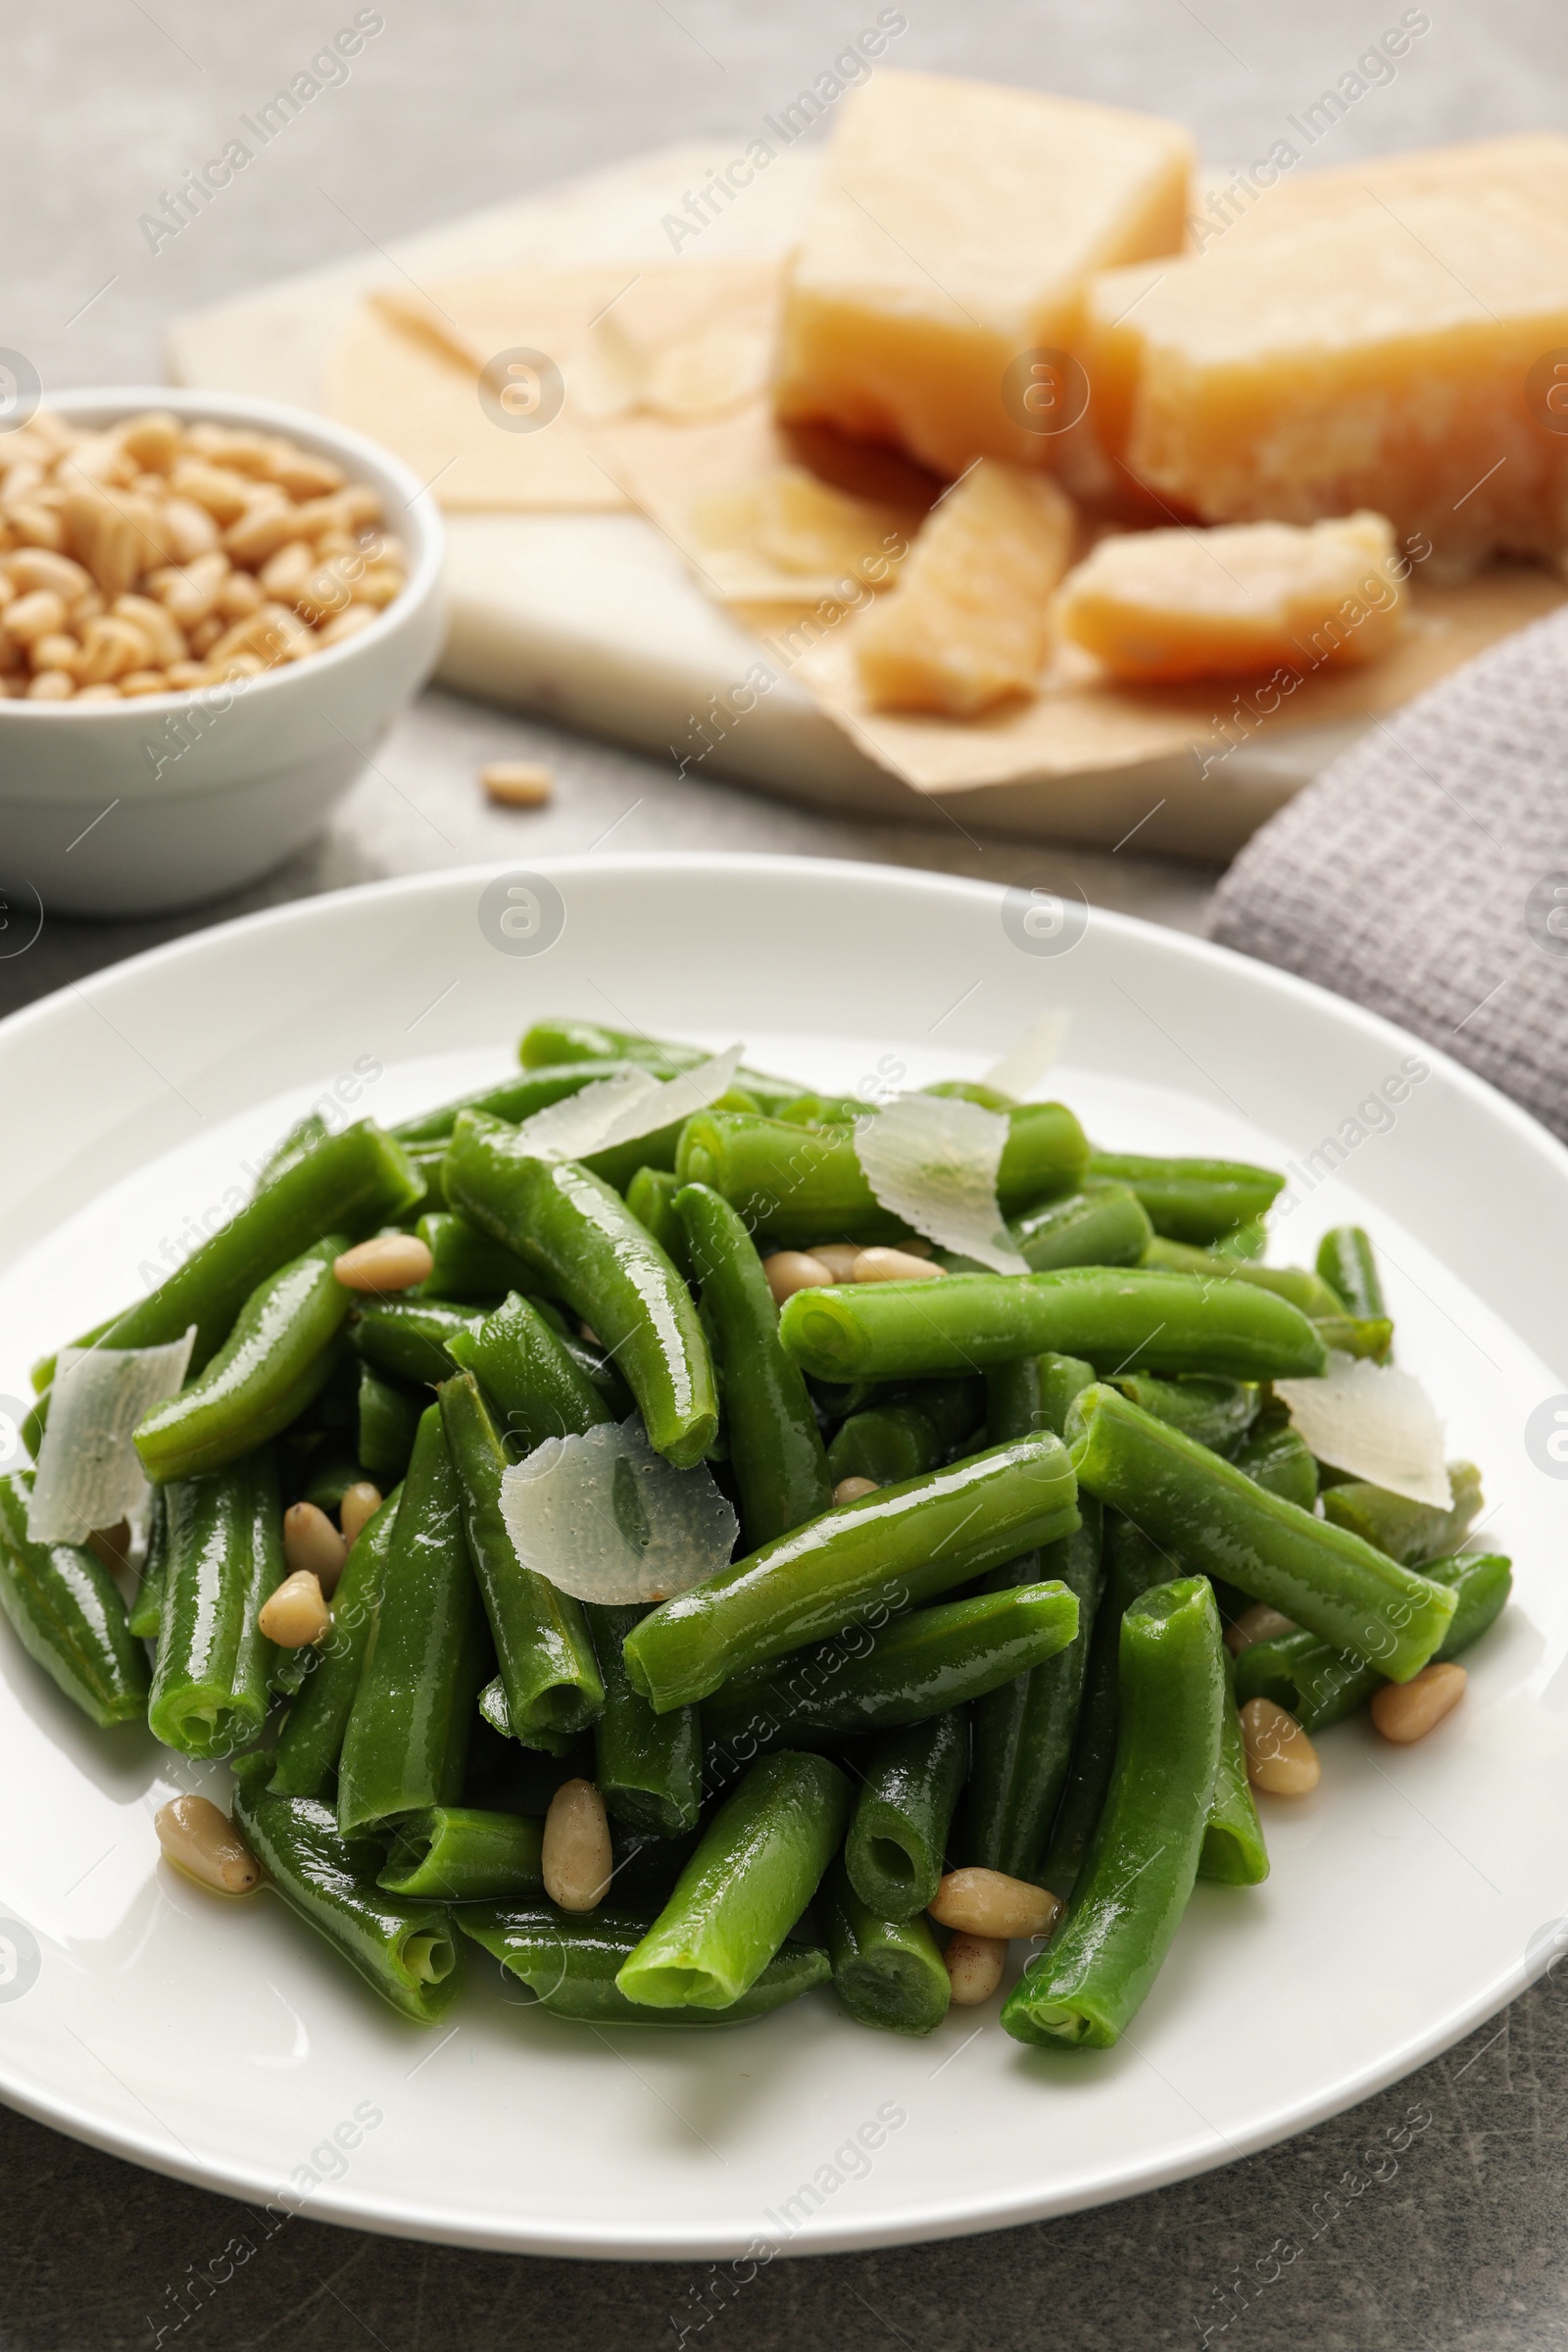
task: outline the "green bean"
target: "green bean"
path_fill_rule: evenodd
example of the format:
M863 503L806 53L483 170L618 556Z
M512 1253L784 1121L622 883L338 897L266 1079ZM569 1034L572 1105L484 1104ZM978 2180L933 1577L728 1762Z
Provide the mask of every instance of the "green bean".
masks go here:
M542 1825L539 1819L466 1807L435 1807L406 1818L396 1831L376 1885L396 1894L431 1897L442 1902L498 1901L542 1895Z
M366 1362L360 1368L358 1401L358 1453L365 1470L383 1484L400 1479L407 1469L424 1401L417 1391L382 1377Z
M878 1402L847 1417L835 1435L826 1458L832 1485L849 1476L866 1477L883 1486L937 1468L952 1457L958 1443L977 1434L982 1413L982 1391L978 1381L925 1381L894 1391Z
M350 1549L332 1597L332 1631L308 1652L312 1669L290 1707L272 1753L272 1771L267 1786L271 1794L321 1797L335 1772L376 1612L400 1496L395 1489L362 1529Z
M778 1310L752 1240L736 1211L709 1187L688 1183L676 1196L675 1206L701 1292L702 1311L722 1380L725 1423L733 1474L741 1502L742 1541L753 1549L825 1510L832 1496L828 1463L802 1373L778 1340Z
M349 1244L346 1235L329 1235L261 1283L244 1303L227 1340L189 1385L147 1415L135 1432L136 1450L149 1477L159 1484L221 1468L285 1428L319 1392L338 1360L332 1346L348 1314L353 1297L333 1276L333 1261Z
M1447 1465L1453 1502L1448 1509L1416 1501L1366 1482L1356 1481L1333 1485L1323 1494L1323 1511L1329 1521L1353 1533L1406 1566L1455 1551L1482 1507L1484 1501L1480 1469L1466 1460Z
M1156 1543L1180 1553L1190 1565L1234 1584L1342 1648L1353 1650L1401 1683L1417 1673L1439 1647L1452 1613L1453 1598L1353 1535L1258 1487L1241 1471L1102 1385L1082 1395L1074 1406L1073 1465L1085 1488L1129 1516Z
M325 1141L331 1132L322 1116L313 1110L303 1115L283 1136L263 1164L257 1179L257 1192L267 1187L307 1153Z
M840 1860L828 1871L819 1899L836 1990L848 2013L860 2025L919 2036L931 2033L947 2014L952 1990L947 1969L928 1926L918 1914L882 1918L860 1898Z
M501 1510L501 1486L508 1456L474 1374L466 1372L443 1384L436 1394L447 1446L460 1483L464 1531L494 1642L514 1736L526 1740L536 1728L568 1737L586 1729L604 1705L605 1692L583 1605L520 1561Z
M1094 1151L1088 1163L1092 1174L1127 1185L1137 1194L1157 1235L1200 1246L1220 1240L1239 1226L1265 1215L1286 1182L1282 1174L1247 1163L1202 1158L1159 1157Z
M634 1828L670 1838L696 1827L702 1799L702 1745L699 1713L694 1705L659 1716L628 1681L622 1653L625 1637L648 1612L643 1606L600 1604L587 1609L605 1692L604 1706L595 1726L595 1781L612 1817Z
M1269 1875L1269 1858L1248 1772L1230 1662L1225 1658L1226 1694L1222 1717L1220 1751L1198 1871L1200 1880L1230 1885L1258 1885Z
M128 1632L137 1639L158 1641L168 1562L166 1507L164 1490L153 1487L148 1499L145 1550L138 1589L127 1617Z
M1230 1456L1232 1463L1258 1485L1310 1512L1318 1494L1318 1466L1307 1446L1290 1422L1286 1408L1275 1405L1262 1414Z
M693 1280L693 1268L685 1231L674 1205L682 1185L673 1171L646 1166L639 1167L625 1194L627 1207L668 1256L684 1280Z
M564 1062L603 1063L616 1058L654 1071L665 1079L697 1067L710 1057L702 1049L586 1022L570 1021L535 1021L519 1042L518 1056L525 1068L537 1070L557 1067ZM765 1110L799 1097L803 1091L797 1081L770 1076L741 1064L735 1082Z
M1374 1248L1363 1228L1345 1225L1327 1232L1318 1246L1316 1272L1337 1298L1345 1312L1363 1320L1383 1319L1387 1312Z
M1082 1867L1103 1807L1114 1765L1118 1733L1120 1630L1126 1610L1143 1592L1170 1580L1179 1564L1124 1519L1107 1516L1104 1523L1101 1597L1094 1621L1069 1762L1038 1877L1059 1891L1067 1889Z
M1250 1219L1218 1236L1209 1246L1215 1254L1241 1260L1260 1259L1267 1251L1268 1234L1264 1218Z
M1143 1264L1169 1272L1187 1272L1208 1279L1246 1282L1284 1298L1312 1319L1343 1314L1342 1301L1315 1273L1302 1268L1268 1266L1156 1236L1147 1247Z
M25 1533L32 1473L17 1472L0 1478L0 1607L24 1650L88 1717L103 1728L143 1718L147 1704L148 1675L145 1655L127 1624L124 1604L108 1571L90 1548L61 1542L32 1542Z
M1120 1732L1112 1783L1064 1923L1003 2007L1003 2027L1018 2039L1048 2045L1109 2047L1120 2038L1152 1986L1190 1898L1202 1849L1221 1744L1227 1697L1218 1613L1206 1578L1191 1577L1156 1586L1134 1600L1121 1621L1118 1669Z
M562 1340L532 1302L514 1293L475 1328L454 1337L450 1345L455 1362L476 1377L494 1403L508 1438L526 1455L549 1439L583 1433L613 1418L609 1404Z
M148 1707L149 1728L168 1745L194 1757L222 1757L257 1737L266 1718L273 1645L258 1629L259 1610L284 1576L280 1501L273 1449L266 1445L220 1471L173 1483L166 1492L168 1560L159 1643Z
M1146 1209L1130 1187L1091 1178L1080 1191L1015 1217L1010 1228L1012 1242L1033 1272L1084 1264L1112 1265L1139 1263L1153 1234Z
M1078 1601L1060 1584L1037 1582L909 1612L867 1636L862 1649L836 1639L727 1681L704 1706L704 1732L711 1742L739 1753L744 1742L752 1753L784 1740L812 1744L911 1724L983 1696L1066 1647L1078 1630Z
M383 1567L380 1597L339 1757L338 1817L344 1833L457 1800L461 1792L475 1695L485 1676L483 1614L463 1529L461 1485L443 1431L441 1409L433 1403L422 1416Z
M687 1121L677 1152L676 1171L684 1182L700 1182L719 1192L754 1230L786 1247L847 1239L878 1244L906 1237L908 1226L878 1203L857 1154L855 1129L841 1125L807 1130L778 1119L751 1117L714 1108ZM1009 1134L999 1166L998 1197L1004 1217L1078 1185L1088 1149L1075 1117L1061 1105L1030 1103L1009 1114Z
M1077 1396L1094 1383L1096 1375L1093 1365L1077 1357L1049 1350L1038 1356L1042 1425L1059 1437L1063 1435L1071 1406Z
M529 1276L520 1259L458 1212L446 1209L420 1217L416 1230L431 1251L432 1269L422 1288L435 1300L492 1302L525 1284Z
M449 1351L451 1342L476 1330L482 1318L471 1305L421 1298L415 1300L380 1303L363 1308L353 1328L354 1343L361 1359L383 1377L419 1387L434 1387L451 1377L458 1360Z
M529 1998L556 2016L596 2026L715 2027L746 2022L768 2014L831 1978L831 1964L825 1949L803 1943L786 1942L738 1999L722 2010L696 2008L654 2008L628 1998L617 1986L617 1977L648 1932L647 1917L606 1908L589 1915L572 1915L546 1902L530 1905L465 1906L456 1916L462 1931L485 1948L526 1988Z
M984 1369L1019 1355L1053 1350L1079 1356L1108 1371L1206 1372L1244 1379L1312 1376L1325 1370L1327 1352L1314 1325L1288 1302L1250 1286L1141 1268L1080 1268L1024 1276L964 1275L800 1291L786 1302L779 1323L784 1346L808 1372L823 1378L897 1379Z
M1144 1410L1181 1430L1196 1442L1215 1450L1229 1452L1256 1417L1259 1407L1258 1390L1253 1385L1207 1375L1190 1375L1168 1380L1143 1373L1116 1378L1111 1385Z
M1040 1881L1052 1829L1065 1788L1082 1707L1104 1575L1102 1513L1092 1497L1082 1496L1082 1527L1036 1556L1041 1580L1057 1580L1078 1600L1079 1624L1074 1640L1054 1656L977 1701L972 1709L973 1758L960 1843L961 1860L1032 1882ZM993 1572L994 1580L1011 1573L1004 1568Z
M819 1516L658 1606L628 1635L623 1651L631 1683L662 1712L706 1697L729 1678L838 1631L873 1605L906 1605L932 1597L1039 1544L1069 1532L1077 1523L1074 1485L1060 1442L1045 1434L969 1456L944 1470L880 1490Z
M476 1705L481 1727L510 1742L514 1739L504 1684L498 1674L479 1692ZM554 1734L540 1726L529 1731L527 1746L553 1758L564 1757L580 1744L579 1735Z
M1247 1647L1236 1662L1236 1685L1239 1697L1267 1696L1290 1712L1311 1734L1361 1709L1384 1684L1384 1677L1358 1658L1341 1653L1302 1629ZM1422 1576L1454 1592L1454 1612L1434 1662L1450 1660L1463 1652L1496 1621L1511 1590L1511 1562L1501 1554L1459 1554L1424 1563Z
M292 1481L280 1475L280 1488L294 1499L309 1501L328 1516L338 1514L348 1489L361 1481L365 1473L356 1448L348 1448L329 1436L313 1450Z
M717 1399L708 1347L690 1294L666 1256L608 1185L574 1162L548 1162L527 1154L501 1124L465 1112L455 1128L447 1174L448 1193L465 1212L546 1275L609 1348L638 1400L651 1445L680 1468L701 1461L718 1427Z
M760 1102L758 1107L767 1115L797 1126L813 1129L826 1127L852 1125L866 1113L868 1105L862 1098L825 1096L808 1092L770 1109Z
M1340 1315L1325 1315L1314 1318L1314 1325L1326 1348L1355 1357L1385 1362L1391 1359L1394 1329L1392 1321L1387 1318L1360 1319Z
M445 1142L450 1136L460 1113L474 1109L515 1124L579 1092L587 1085L643 1065L624 1056L558 1060L546 1069L530 1070L491 1088L465 1095L396 1126L391 1132L407 1147Z
M946 1870L949 1833L969 1765L969 1725L961 1710L953 1710L877 1738L865 1759L843 1857L855 1894L880 1920L905 1919L928 1906Z
M373 1988L413 2023L435 2024L455 2000L463 1979L462 1953L444 1906L383 1892L374 1882L383 1858L378 1840L342 1835L328 1806L315 1799L275 1795L241 1783L235 1793L234 1818L284 1901L338 1948Z
M813 1894L844 1834L850 1807L850 1785L836 1766L821 1756L784 1751L754 1765L709 1825L665 1906L619 1969L615 1984L628 1998L655 2009L725 2009L741 1998L756 1982Z

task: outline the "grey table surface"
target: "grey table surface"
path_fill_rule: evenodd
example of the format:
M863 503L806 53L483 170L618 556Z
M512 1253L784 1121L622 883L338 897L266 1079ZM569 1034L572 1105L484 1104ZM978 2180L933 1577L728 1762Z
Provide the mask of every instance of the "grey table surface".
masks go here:
M697 2265L565 2264L388 2241L297 2219L268 2237L245 2207L129 2167L0 2108L0 2345L6 2352L199 2341L219 2352L331 2344L596 2347L752 2352L830 2341L848 2351L1152 2345L1497 2352L1568 2344L1568 2000L1549 1979L1444 2057L1351 2112L1262 2155L1108 2209L963 2241L771 2265L745 2284ZM421 9L388 0L346 83L326 91L216 205L154 254L138 220L356 13L293 0L220 12L182 0L57 0L49 9L8 12L0 172L7 195L6 344L29 355L48 387L159 377L163 324L183 310L678 137L744 131L826 69L876 7L818 0L754 12L733 0L604 0L580 10L470 0ZM971 837L954 824L910 833L807 815L720 783L680 782L642 759L432 692L405 718L321 840L246 897L179 919L89 925L50 920L30 954L0 965L0 1012L176 933L288 897L469 858L588 850L723 848L879 859L1005 880L1076 881L1093 901L1196 930L1212 874L1135 854L1059 853ZM1328 87L1351 94L1302 169L1394 147L1566 122L1568 31L1557 0L1434 0L1430 9L1324 0L1307 12L1245 0L996 0L983 12L907 0L896 60L1179 114L1196 127L1217 182L1266 149ZM473 783L480 760L512 754L548 759L561 780L553 808L527 815L489 808ZM1355 72L1372 40L1398 22L1421 27L1392 77ZM1246 2065L1247 2019L1239 2016L1215 2066Z

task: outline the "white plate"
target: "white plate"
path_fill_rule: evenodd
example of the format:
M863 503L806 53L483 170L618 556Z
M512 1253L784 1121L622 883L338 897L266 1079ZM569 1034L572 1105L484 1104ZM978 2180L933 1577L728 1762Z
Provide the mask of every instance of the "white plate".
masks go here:
M1340 1131L1349 1157L1286 1218L1282 1254L1308 1259L1325 1225L1358 1215L1383 1245L1402 1361L1420 1370L1449 1420L1450 1445L1486 1466L1490 1538L1516 1557L1515 1603L1475 1655L1464 1705L1424 1746L1394 1751L1356 1723L1326 1734L1321 1791L1267 1816L1275 1874L1258 1891L1201 1887L1131 2037L1114 2053L1033 2054L1005 2038L991 2008L913 2043L852 2027L823 1992L757 2027L700 2036L657 2029L586 2034L510 2002L498 1972L475 1950L468 1992L436 2034L407 2028L271 1898L229 1909L158 1865L150 1813L165 1791L224 1777L86 1726L6 1637L0 1640L0 1912L23 1970L0 1969L0 2092L26 2112L104 2147L202 2184L393 2232L545 2253L734 2259L737 2278L772 2251L841 2249L981 2230L1126 2195L1223 2163L1347 2106L1463 2035L1546 1964L1568 1904L1568 1585L1561 1566L1568 1489L1526 1452L1526 1421L1567 1384L1558 1255L1568 1211L1568 1154L1483 1084L1348 1005L1222 951L1108 914L1032 942L1003 893L960 881L806 860L680 858L553 863L565 927L538 954L499 952L497 868L440 873L279 908L156 951L0 1026L0 1393L23 1394L28 1359L140 1290L225 1202L287 1121L318 1095L388 1120L507 1068L515 1035L536 1014L567 1011L724 1043L832 1087L980 1069L1046 1006L1073 1017L1059 1087L1103 1140L1297 1161ZM1382 1132L1353 1143L1355 1107L1412 1053L1427 1069Z

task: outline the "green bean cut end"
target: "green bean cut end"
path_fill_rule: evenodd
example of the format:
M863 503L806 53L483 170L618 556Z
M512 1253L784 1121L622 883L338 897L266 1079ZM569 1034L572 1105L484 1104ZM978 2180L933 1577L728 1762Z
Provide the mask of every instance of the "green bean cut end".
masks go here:
M433 1932L421 1931L408 1936L401 1946L399 1955L413 1982L416 1984L439 1984L451 1975L456 1965L456 1948L450 1936Z

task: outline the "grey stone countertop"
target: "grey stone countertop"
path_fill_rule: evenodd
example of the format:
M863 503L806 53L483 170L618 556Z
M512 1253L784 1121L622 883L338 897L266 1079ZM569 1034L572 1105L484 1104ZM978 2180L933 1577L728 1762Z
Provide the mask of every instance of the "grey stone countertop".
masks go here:
M110 2347L441 2346L732 2352L825 2344L850 2352L991 2352L1224 2346L1227 2352L1532 2352L1568 2341L1568 1999L1548 1979L1454 2050L1353 2111L1266 2153L1128 2203L1004 2233L860 2255L774 2262L744 2285L702 2265L565 2263L425 2247L293 2219L270 2237L246 2207L131 2168L0 2108L0 2352ZM745 127L816 77L877 7L820 0L756 12L733 0L599 0L590 10L475 0L423 9L390 0L346 83L324 91L261 165L155 255L137 220L356 13L299 0L216 12L182 0L63 0L9 22L6 37L7 344L28 354L48 386L158 378L163 323L186 309L673 138ZM1241 0L996 0L982 13L943 0L907 0L898 61L1178 114L1196 127L1216 182L1261 154L1329 87L1348 93L1305 167L1385 149L1565 122L1568 31L1556 1L1321 1L1309 12ZM912 832L822 819L441 694L428 694L398 727L322 840L244 899L163 922L47 923L33 951L0 967L0 1012L193 926L310 891L487 856L698 847L852 857L1082 889L1092 901L1196 930L1212 875L1163 860L1043 850L972 839L953 824ZM522 814L486 806L473 770L500 755L548 760L561 786L550 809ZM1387 25L1423 25L1392 75L1355 69ZM1239 2013L1214 2065L1246 2066L1250 2021Z

